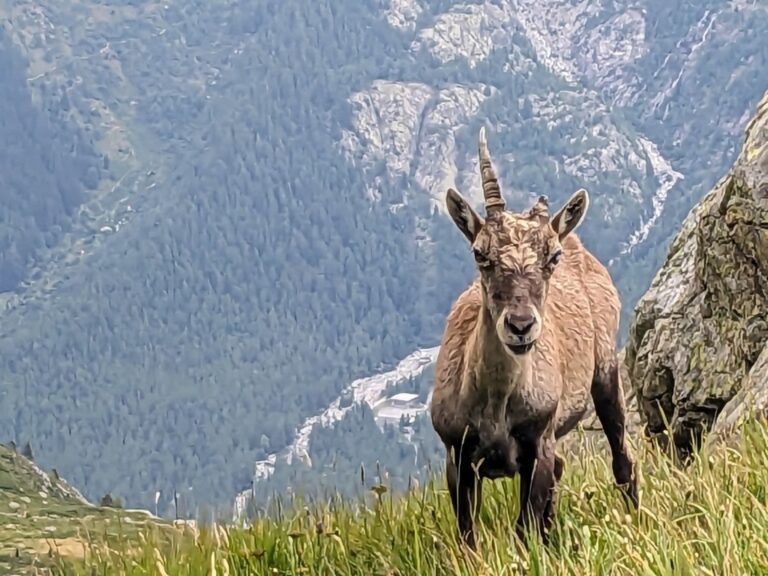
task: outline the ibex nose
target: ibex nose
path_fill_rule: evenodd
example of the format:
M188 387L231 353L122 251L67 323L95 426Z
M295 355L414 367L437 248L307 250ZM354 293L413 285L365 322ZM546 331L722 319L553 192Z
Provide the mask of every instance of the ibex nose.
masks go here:
M513 314L508 314L505 319L506 326L513 335L520 336L524 336L531 331L536 322L536 318L531 315L522 316Z

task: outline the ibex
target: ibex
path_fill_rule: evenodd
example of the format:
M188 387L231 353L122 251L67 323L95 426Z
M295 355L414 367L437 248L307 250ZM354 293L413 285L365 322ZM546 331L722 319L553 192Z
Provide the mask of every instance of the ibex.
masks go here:
M486 215L484 220L457 191L449 188L446 198L448 213L470 243L480 276L456 300L448 316L437 361L431 411L433 426L447 449L446 478L461 537L472 550L476 545L473 517L482 505L482 480L520 475L520 511L516 524L517 535L522 538L531 524L546 545L554 517L557 489L565 464L555 449L557 440L572 430L583 417L591 397L611 450L614 479L630 505L639 506L635 464L625 441L625 402L621 385L616 347L620 310L620 299L607 270L583 245L573 232L584 218L590 199L585 189L576 191L551 219L547 199L544 195L525 213L507 212L490 158L484 127L479 134L479 160Z

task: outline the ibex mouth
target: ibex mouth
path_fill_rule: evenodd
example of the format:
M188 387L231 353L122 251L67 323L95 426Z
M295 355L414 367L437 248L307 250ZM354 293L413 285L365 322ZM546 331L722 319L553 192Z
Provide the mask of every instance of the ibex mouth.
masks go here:
M532 342L525 344L519 344L515 345L509 344L505 344L506 348L514 355L522 355L526 354L531 351L535 343L536 342Z

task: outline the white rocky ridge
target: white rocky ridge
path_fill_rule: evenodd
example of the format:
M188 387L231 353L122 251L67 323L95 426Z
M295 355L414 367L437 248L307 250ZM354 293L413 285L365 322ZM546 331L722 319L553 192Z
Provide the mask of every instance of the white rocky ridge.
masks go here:
M445 63L461 58L466 60L470 67L474 67L489 56L492 50L503 43L508 43L512 31L508 29L513 20L510 6L505 3L499 4L486 2L482 4L459 5L453 7L447 12L438 16L434 21L432 26L421 30L411 47L414 52L426 47L438 61Z
M622 106L632 106L636 96L643 87L638 78L628 65L646 54L648 50L645 35L645 20L640 10L629 8L618 13L596 27L586 32L586 40L580 42L574 34L572 39L571 55L577 66L581 76L591 81L609 97L611 104Z
M526 36L539 63L572 84L572 89L527 96L533 111L533 122L545 121L549 131L564 130L572 134L569 156L551 158L554 171L562 170L589 185L604 180L608 172L622 181L616 189L621 198L601 197L600 208L606 220L616 219L621 211L652 212L652 216L628 243L633 246L645 239L661 213L667 193L680 178L652 145L653 155L646 143L650 140L626 132L614 122L604 96L614 103L627 104L641 88L626 70L628 65L647 52L643 11L632 6L606 14L601 2L561 0L490 0L474 4L457 3L416 32L412 51L427 50L442 63L463 59L472 69L498 48L509 53L505 70L511 74L526 74L538 65L522 53L514 34ZM384 166L389 176L403 176L426 191L439 210L444 211L443 195L448 186L458 186L474 203L480 203L481 195L477 185L475 152L456 153L455 134L474 119L484 101L497 95L502 87L453 85L438 90L423 83L377 80L369 89L350 96L354 111L351 130L344 131L341 146L351 160L362 163L368 174L368 196L380 200ZM417 11L423 16L420 5L406 0L393 0L386 14ZM497 169L504 180L504 171L513 168L514 158L499 154ZM530 193L523 190L508 190L511 202L525 202ZM604 93L584 88L581 81L589 81ZM660 178L658 183L646 181L645 173L652 173ZM403 192L403 198L392 202L400 206L408 203L407 192ZM579 129L574 134L573 121L579 122ZM654 170L645 170L650 161Z
M451 85L439 90L422 83L377 80L367 89L349 97L353 107L352 130L344 130L340 145L350 161L362 165L368 177L368 194L372 201L379 201L384 169L389 177L402 177L412 180L428 193L439 210L444 210L443 196L447 187L457 187L477 204L481 202L481 192L477 179L477 160L473 149L457 154L455 134L474 120L484 100L498 94L499 89L486 85L469 86ZM649 140L632 138L615 125L607 108L596 93L581 88L543 95L532 94L526 98L534 114L531 122L544 122L548 130L556 130L565 123L579 122L580 132L573 136L571 143L574 155L563 158L552 158L553 166L584 181L586 185L597 182L608 172L622 175L621 195L624 209L635 209L625 205L627 201L636 203L638 212L645 200L640 184L631 176L632 172L644 175L648 158L653 164L664 193L657 194L654 206L655 222L667 192L680 176L665 169L668 165ZM617 205L614 198L607 198L600 205L605 218L610 218ZM502 178L514 159L499 155L497 168ZM393 203L393 210L408 203L405 191L400 202ZM508 190L511 199L528 194L523 191ZM671 173L673 177L669 187L664 184ZM504 130L504 124L495 127Z
M527 37L536 54L537 59L551 71L569 82L575 82L581 77L588 78L612 96L613 101L623 104L629 104L639 88L626 66L647 53L643 12L629 4L595 26L590 27L592 20L601 16L604 2L587 0L497 0L475 4L457 4L435 18L431 25L419 31L412 45L414 52L424 48L443 63L463 58L471 68L484 60L496 49L509 47L514 33L519 32ZM406 0L392 1L393 10Z
M645 152L643 146L627 135L618 128L611 117L609 110L594 91L574 89L542 95L534 94L527 97L537 122L545 122L548 130L556 130L567 122L571 125L578 123L578 131L572 134L570 142L575 154L563 160L563 167L566 172L588 182L595 181L607 172L618 172L627 174L630 170L641 171L646 170ZM637 183L627 176L626 185L637 187ZM641 200L639 187L636 192L636 200Z
M538 60L554 73L573 83L577 78L578 69L572 57L574 38L581 31L583 19L600 11L600 3L583 0L574 6L565 1L518 0L510 3L516 8L514 15L521 25L525 34L536 52Z
M390 5L384 13L388 23L394 27L406 30L414 29L418 18L423 11L423 8L417 0L391 0Z
M412 160L416 152L417 135L420 129L422 115L429 100L433 97L434 91L426 84L411 82L405 83L377 80L368 90L353 94L349 99L353 109L353 120L354 132L344 130L342 134L341 146L352 162L361 161L370 169L374 168L378 161L383 161L390 174L409 174ZM374 174L368 192L371 200L379 200L380 194L376 191L378 174Z
M456 131L477 114L483 101L489 96L493 96L499 91L495 88L483 85L474 88L456 85L438 92L429 111L424 117L424 123L421 127L417 161L414 177L417 183L429 193L441 209L444 205L444 195L447 187L457 187L457 156L455 138ZM480 185L476 182L472 189L467 191L468 195L482 198Z
M353 94L350 98L353 109L353 131L345 130L342 135L341 147L351 162L361 162L370 178L368 193L372 200L380 199L378 188L381 176L376 168L383 164L391 176L411 177L432 196L439 199L437 205L442 208L442 195L448 186L456 186L456 166L455 133L477 113L483 101L497 92L495 88L484 85L473 86L451 85L438 90L422 83L377 80L367 90Z

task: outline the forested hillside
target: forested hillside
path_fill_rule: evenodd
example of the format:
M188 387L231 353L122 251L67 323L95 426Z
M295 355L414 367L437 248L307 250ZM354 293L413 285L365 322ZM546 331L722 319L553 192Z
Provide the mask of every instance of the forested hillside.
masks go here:
M81 41L93 50L110 50L120 80L135 88L135 93L111 95L138 99L113 105L116 110L133 106L123 123L149 132L132 146L156 153L147 163L155 173L134 204L130 188L123 191L134 211L127 222L83 258L48 298L32 298L5 313L0 344L7 382L0 435L31 440L41 460L64 471L91 496L110 492L147 506L155 491L192 486L198 493L226 499L248 478L264 434L272 446L285 445L301 417L323 406L344 383L402 355L435 332L443 306L429 291L437 286L426 270L432 265L417 251L413 214L391 212L386 205L372 206L363 193L363 176L334 149L334 128L343 112L343 89L367 70L365 63L347 71L345 56L370 57L387 50L362 35L368 10L338 17L334 28L329 4L317 4L304 16L321 41L309 29L291 39L277 40L274 32L291 30L299 3L285 3L267 13L213 10L205 18L167 11L163 19L178 26L152 41L159 31L139 17L122 19ZM208 55L212 77L193 78L181 72L201 57L193 53L208 31L221 37L226 23L253 22L237 55L228 47ZM105 91L116 79L97 69L79 104L86 107L100 87ZM184 41L192 47L168 74L160 64ZM292 59L304 53L307 67L293 70Z
M433 429L429 413L425 412L413 418L404 418L398 423L388 423L382 427L376 422L374 412L366 403L355 405L333 426L313 426L308 449L309 463L299 458L277 460L274 471L265 478L259 478L241 494L241 501L237 502L243 509L235 511L238 517L250 517L253 513L267 511L277 498L289 492L304 498L329 498L336 493L347 498L358 498L369 492L372 486L383 483L388 489L400 492L419 483L423 485L439 472L445 457L443 445ZM390 389L389 393L410 392L419 394L420 402L427 402L434 376L433 365L417 377L403 381Z
M26 86L26 63L6 35L0 33L0 67L2 74L0 85L0 213L0 292L12 291L25 278L28 268L44 248L55 245L69 225L72 214L77 210L86 190L92 188L98 183L101 163L87 135L63 114L47 114L34 102Z
M351 380L386 368L419 346L437 345L448 306L473 274L463 240L442 212L442 194L449 183L477 199L476 136L480 124L489 125L496 162L510 205L521 208L540 192L559 202L581 185L596 199L581 233L586 243L610 266L625 298L625 318L657 266L668 238L690 206L732 159L745 118L765 86L768 49L759 32L768 25L766 9L755 3L641 1L642 9L607 3L580 14L565 1L469 3L368 0L285 0L279 3L203 2L8 0L0 9L1 104L0 285L3 307L0 320L0 439L30 440L41 465L57 468L92 500L111 492L133 506L152 506L158 489L166 512L177 489L197 503L224 502L250 482L254 461L288 444L301 421L326 407ZM311 448L325 461L332 437L318 437ZM410 462L410 449L391 446L391 461ZM350 453L346 466L352 470L362 455ZM365 411L355 414L361 427L371 423Z

